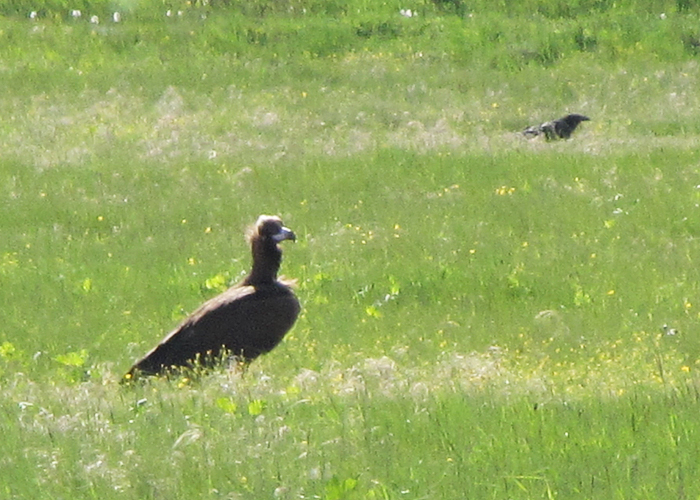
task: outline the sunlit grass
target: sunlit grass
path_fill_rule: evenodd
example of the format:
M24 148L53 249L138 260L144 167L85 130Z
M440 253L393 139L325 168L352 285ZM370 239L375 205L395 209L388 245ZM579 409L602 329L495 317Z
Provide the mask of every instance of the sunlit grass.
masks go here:
M607 16L565 16L565 6L552 2L550 13L508 18L475 3L473 16L448 14L449 6L391 6L340 13L330 22L317 12L251 18L189 5L181 15L125 12L117 24L102 11L75 19L47 15L1 21L3 71L10 83L0 102L0 282L3 325L0 331L0 465L0 498L696 498L697 464L699 273L698 64L681 41L696 20L692 12L629 16L614 8ZM242 232L261 213L279 214L299 239L286 247L282 273L298 279L303 314L284 342L243 374L226 367L201 378L178 377L121 387L124 370L200 303L240 278L251 263ZM518 131L571 110L592 116L568 142L527 141Z
M612 495L672 495L679 489L695 493L697 388L678 379L663 382L654 376L638 381L623 380L613 362L639 367L638 361L624 355L591 368L596 374L581 381L580 365L571 370L571 378L552 369L542 370L514 366L509 352L495 352L479 356L446 355L427 368L408 368L388 358L368 359L353 367L267 373L258 366L243 378L234 373L215 373L200 383L186 380L158 381L125 389L114 384L40 385L16 376L12 384L13 400L3 399L4 463L17 473L3 477L4 491L12 497L69 495L81 497L126 498L250 496L345 498L449 497L456 488L470 495L504 494L514 498L534 498L556 493L580 497Z

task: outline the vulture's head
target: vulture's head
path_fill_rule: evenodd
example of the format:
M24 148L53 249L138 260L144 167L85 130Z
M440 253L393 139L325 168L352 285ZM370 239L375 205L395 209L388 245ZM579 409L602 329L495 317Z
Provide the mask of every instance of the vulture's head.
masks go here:
M293 231L284 226L280 218L275 216L261 215L254 226L248 231L248 239L251 246L253 261L253 267L251 273L245 281L249 284L259 284L270 283L276 280L277 275L282 259L282 252L278 244L285 240L295 241L296 237Z
M283 225L282 221L278 216L262 215L258 219L256 223L251 229L248 234L248 238L251 243L258 241L271 243L275 245L285 240L290 240L295 241L296 237L293 231Z

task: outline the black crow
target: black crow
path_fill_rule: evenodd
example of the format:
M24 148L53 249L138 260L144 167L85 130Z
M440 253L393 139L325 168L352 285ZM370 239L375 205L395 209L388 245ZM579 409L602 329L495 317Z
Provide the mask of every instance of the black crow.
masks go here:
M531 126L524 130L523 134L529 138L535 137L544 133L546 140L568 139L581 122L591 120L588 117L580 114L570 114L561 118L543 123L537 126Z

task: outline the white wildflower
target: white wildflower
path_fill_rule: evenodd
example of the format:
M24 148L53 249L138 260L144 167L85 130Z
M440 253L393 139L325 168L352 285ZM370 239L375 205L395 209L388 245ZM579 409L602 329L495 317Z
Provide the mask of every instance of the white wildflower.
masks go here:
M274 490L273 495L276 498L280 498L285 497L287 496L289 492L289 488L280 486L281 487L278 487Z

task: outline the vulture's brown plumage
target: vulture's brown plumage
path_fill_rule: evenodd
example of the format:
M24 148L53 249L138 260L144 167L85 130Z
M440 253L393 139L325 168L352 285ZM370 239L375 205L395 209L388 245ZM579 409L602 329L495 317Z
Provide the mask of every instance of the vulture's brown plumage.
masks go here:
M151 375L166 372L173 368L212 364L225 356L233 356L244 363L272 350L279 343L295 322L300 310L300 305L291 288L292 283L276 279L283 254L277 243L287 240L295 240L295 235L290 229L286 228L278 217L262 215L248 233L253 259L251 272L243 281L204 303L169 334L158 345L135 364L125 376L125 381L141 375Z

